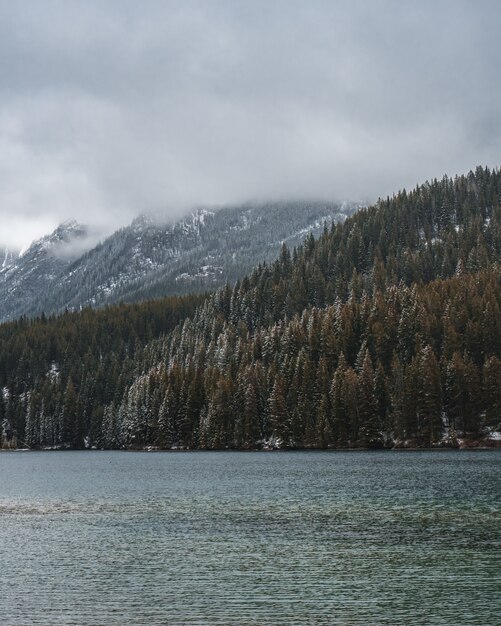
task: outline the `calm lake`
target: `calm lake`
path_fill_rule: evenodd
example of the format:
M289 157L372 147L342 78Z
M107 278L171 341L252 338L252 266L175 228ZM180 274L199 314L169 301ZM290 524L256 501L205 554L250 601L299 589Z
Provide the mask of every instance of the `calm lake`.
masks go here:
M273 453L201 452L146 453L144 452L0 452L0 622L5 625L50 624L100 625L151 624L396 624L476 624L484 626L501 623L501 451L372 452L277 452Z

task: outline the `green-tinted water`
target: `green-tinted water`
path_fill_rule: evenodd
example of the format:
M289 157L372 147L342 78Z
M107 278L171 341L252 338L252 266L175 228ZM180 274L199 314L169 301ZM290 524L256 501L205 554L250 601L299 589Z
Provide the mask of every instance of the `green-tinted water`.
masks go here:
M4 624L76 624L80 625L171 624L475 624L501 624L501 518L500 452L436 452L318 453L128 453L114 452L0 453L0 622Z

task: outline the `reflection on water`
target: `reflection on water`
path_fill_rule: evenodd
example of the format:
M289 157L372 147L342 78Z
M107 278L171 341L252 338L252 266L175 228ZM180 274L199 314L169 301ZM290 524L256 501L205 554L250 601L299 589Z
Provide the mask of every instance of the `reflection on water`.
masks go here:
M500 452L431 452L323 453L319 452L247 453L136 453L116 452L0 453L0 620L2 624L121 624L494 624L499 623L501 588Z

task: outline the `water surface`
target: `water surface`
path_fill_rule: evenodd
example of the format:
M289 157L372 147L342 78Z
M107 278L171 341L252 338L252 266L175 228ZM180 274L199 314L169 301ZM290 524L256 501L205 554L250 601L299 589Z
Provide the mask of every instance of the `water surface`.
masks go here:
M501 623L501 519L500 452L435 451L419 452L142 453L97 452L9 452L0 454L0 620L2 624L71 624L86 625L173 624L340 624L476 624L485 626Z

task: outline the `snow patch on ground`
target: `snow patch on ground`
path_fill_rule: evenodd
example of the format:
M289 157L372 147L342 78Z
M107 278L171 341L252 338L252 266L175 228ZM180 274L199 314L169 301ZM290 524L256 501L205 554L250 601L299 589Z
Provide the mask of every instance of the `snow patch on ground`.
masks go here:
M256 442L257 447L261 448L264 450L278 450L282 448L283 442L281 438L272 435L269 439L260 440Z
M13 264L15 255L14 254L10 249L6 249L4 253L4 258L1 266L2 270L9 267Z
M487 428L487 438L494 441L501 441L501 431L494 430L489 428L488 430Z
M198 279L210 278L211 276L214 280L218 276L222 275L224 270L223 267L213 266L209 265L205 265L197 269L199 270L192 274L185 272L177 276L175 279L176 282L183 281L192 281Z

